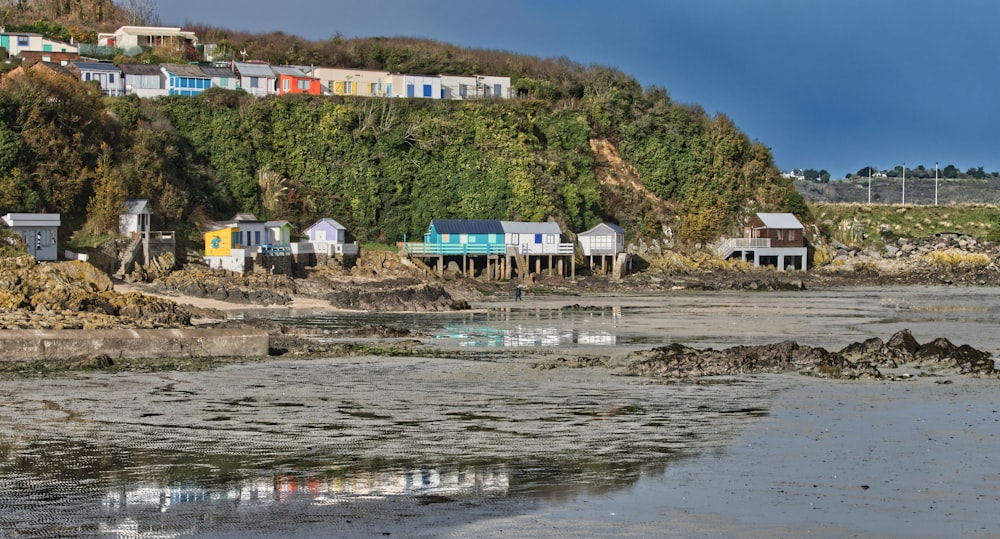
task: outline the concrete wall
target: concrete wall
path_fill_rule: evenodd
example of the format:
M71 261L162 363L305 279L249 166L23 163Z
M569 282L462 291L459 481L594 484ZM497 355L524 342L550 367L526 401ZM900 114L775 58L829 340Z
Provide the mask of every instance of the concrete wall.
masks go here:
M88 357L105 354L113 359L126 358L198 357L229 356L266 356L269 351L269 337L265 330L186 328L182 329L123 329L99 330L0 330L0 347L4 352L0 357L2 361L35 360L52 360Z

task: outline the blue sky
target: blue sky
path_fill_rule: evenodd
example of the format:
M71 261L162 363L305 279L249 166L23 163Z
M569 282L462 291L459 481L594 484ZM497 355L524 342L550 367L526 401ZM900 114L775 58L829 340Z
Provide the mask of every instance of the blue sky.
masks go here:
M995 28L1000 19L1000 3L993 0L654 0L507 0L503 2L460 2L440 0L155 0L161 24L179 27L194 23L254 32L279 31L321 41L340 33L343 37L402 36L428 38L467 47L508 51L544 57L566 57L579 63L612 66L636 78L644 86L665 87L675 101L700 105L711 113L724 113L752 138L771 148L779 168L827 169L836 179L870 165L880 168L954 165L961 169L982 166L988 171L1000 171L1000 41Z

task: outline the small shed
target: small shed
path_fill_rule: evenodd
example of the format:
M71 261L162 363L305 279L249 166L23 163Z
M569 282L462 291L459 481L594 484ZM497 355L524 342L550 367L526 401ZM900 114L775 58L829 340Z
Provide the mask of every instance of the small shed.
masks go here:
M246 251L241 248L240 241L241 234L239 229L235 227L220 227L205 233L205 261L210 267L242 273L247 269Z
M120 64L119 67L121 69L124 81L126 95L136 95L141 98L155 97L165 95L168 93L164 83L164 74L157 65L149 64Z
M28 213L8 213L2 217L3 222L14 232L20 236L28 253L33 256L39 261L55 261L58 257L58 229L61 224L60 214Z
M619 254L624 253L625 247L625 231L617 225L605 222L577 235L577 237L583 256L587 258L589 267L594 271L599 265L601 273L607 273L609 268L615 268L615 261Z
M595 256L614 256L624 251L625 243L625 231L620 227L612 223L601 223L584 232L578 233L578 239L583 255L588 257Z
M346 228L338 222L331 218L323 218L307 228L304 232L310 242L323 242L340 243L342 244L346 242Z
M263 252L270 255L287 254L289 253L291 225L288 221L280 220L272 220L264 223L266 238L265 244L261 247Z
M356 255L360 252L357 242L352 240L345 226L331 218L322 218L305 230L306 240L297 244L306 252L310 252L319 255L333 256L338 255ZM296 250L293 244L293 253Z
M104 96L120 96L125 94L125 86L122 73L119 67L109 62L97 62L75 61L70 64L79 74L79 79L84 82L94 81L98 83Z
M253 95L258 97L277 93L276 84L276 76L269 65L265 63L256 63L232 62L232 68L234 72L238 77L239 88Z
M150 217L151 215L149 201L146 199L132 199L126 201L123 205L122 211L119 217L119 234L135 238L144 232L148 233L150 230Z

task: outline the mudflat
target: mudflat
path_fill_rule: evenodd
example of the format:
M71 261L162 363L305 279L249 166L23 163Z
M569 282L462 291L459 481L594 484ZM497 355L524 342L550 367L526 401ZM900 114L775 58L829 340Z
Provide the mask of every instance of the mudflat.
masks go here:
M933 288L812 291L785 294L689 293L651 297L526 298L526 305L476 305L494 315L470 319L444 336L454 320L439 314L399 319L441 329L441 353L420 357L352 357L244 362L196 372L111 373L98 371L0 381L0 534L27 537L90 536L253 537L292 536L497 537L887 537L1000 537L992 517L1000 492L992 451L1000 426L996 380L915 372L906 381L830 381L794 375L745 376L674 382L622 375L622 357L630 350L677 341L699 346L772 342L799 335L802 343L832 347L910 326L920 341L942 336L995 352L995 291ZM474 332L501 333L500 345L461 355L447 353L483 340ZM576 303L601 309L564 309Z

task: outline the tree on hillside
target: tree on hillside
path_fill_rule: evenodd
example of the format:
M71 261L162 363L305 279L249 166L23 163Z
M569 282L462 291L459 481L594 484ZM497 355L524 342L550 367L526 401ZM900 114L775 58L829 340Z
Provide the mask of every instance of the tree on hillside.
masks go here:
M0 119L19 136L21 150L18 154L18 164L27 187L40 195L38 210L70 213L80 216L85 214L91 172L98 156L100 145L109 139L108 124L100 94L73 77L35 68L0 79Z
M159 19L156 4L153 0L119 0L118 5L120 9L124 12L128 25L139 26L155 26L159 25Z
M119 217L127 197L127 191L119 171L114 167L112 151L108 144L102 142L101 151L94 174L94 193L87 205L87 228L92 234L118 233Z

